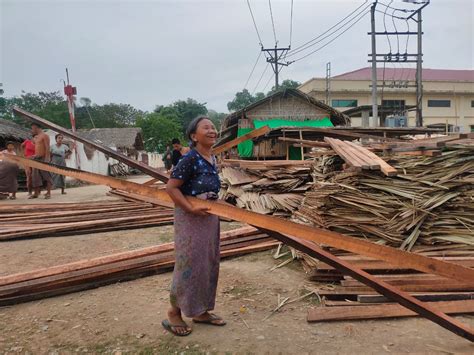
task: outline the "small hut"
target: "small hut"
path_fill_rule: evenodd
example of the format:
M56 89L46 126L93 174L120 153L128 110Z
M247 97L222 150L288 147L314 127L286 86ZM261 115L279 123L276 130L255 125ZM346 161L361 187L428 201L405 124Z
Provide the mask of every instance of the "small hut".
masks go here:
M83 129L78 130L78 134L85 138L99 143L108 147L115 148L124 155L136 159L138 158L138 152L144 150L144 145L142 132L142 128L132 127L128 127L124 128L105 128Z
M15 149L18 154L21 150L21 144L25 139L31 138L31 134L28 130L17 124L9 120L0 119L0 150L6 149L6 144L9 140L15 144Z
M269 135L253 140L249 140L238 145L236 150L231 151L231 156L244 158L281 159L279 158L302 159L301 150L278 140L279 136L283 137L289 131L286 137L303 138L305 130L318 127L330 127L348 125L350 121L348 116L296 89L284 89L227 116L222 123L218 146L260 127L267 125L273 130Z

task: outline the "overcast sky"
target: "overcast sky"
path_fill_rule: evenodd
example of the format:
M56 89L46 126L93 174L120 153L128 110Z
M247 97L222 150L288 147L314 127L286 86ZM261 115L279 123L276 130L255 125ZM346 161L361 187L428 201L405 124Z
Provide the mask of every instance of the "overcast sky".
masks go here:
M61 79L65 78L64 67L69 67L71 81L78 89L78 97L89 97L95 103L129 103L142 110L151 110L158 104L168 104L179 99L193 98L218 111L227 112L226 103L231 100L236 92L242 90L258 55L260 48L246 0L211 1L195 0L182 1L174 0L123 1L109 0L1 0L1 39L0 78L6 96L19 95L22 90L29 92L62 90ZM433 0L424 12L424 68L472 69L474 56L473 31L474 12L472 0ZM322 50L290 65L281 72L281 80L289 78L303 82L313 77L325 77L325 62L331 62L333 75L367 66L367 55L370 51L370 15L365 16L349 30ZM317 36L335 24L364 2L363 0L294 0L292 49ZM291 0L273 0L272 5L277 39L281 47L289 44ZM268 0L250 0L263 43L267 47L275 46ZM262 56L248 85L249 91L262 91L271 76L271 70L267 71L260 83L256 85L266 65ZM379 51L387 48L387 37L378 40ZM383 31L383 13L377 13L378 28ZM395 24L399 30L406 30L406 22L398 19ZM394 28L390 16L386 16L387 31ZM411 38L408 51L416 51L415 38ZM401 0L395 0L391 6L406 6ZM401 51L405 50L405 39L400 38ZM392 41L393 52L398 44L395 37ZM415 30L415 22L409 28ZM269 82L266 92L272 87ZM309 53L309 49L299 54Z

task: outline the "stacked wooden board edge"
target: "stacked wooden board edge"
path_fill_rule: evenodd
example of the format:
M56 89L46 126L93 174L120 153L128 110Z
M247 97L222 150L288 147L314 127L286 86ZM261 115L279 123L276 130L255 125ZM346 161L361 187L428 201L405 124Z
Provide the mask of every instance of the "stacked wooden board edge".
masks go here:
M0 206L0 217L2 222L0 226L0 241L16 239L60 236L93 233L168 225L173 223L173 209L142 202L111 202L63 203L34 204L26 205L19 205L12 209L11 205Z
M54 266L43 269L0 277L0 306L5 306L88 289L165 272L172 270L174 263L174 243L167 243L161 245L134 250L91 259L82 260L67 264ZM243 255L249 253L271 249L277 246L278 242L252 227L243 227L238 229L221 233L221 258Z

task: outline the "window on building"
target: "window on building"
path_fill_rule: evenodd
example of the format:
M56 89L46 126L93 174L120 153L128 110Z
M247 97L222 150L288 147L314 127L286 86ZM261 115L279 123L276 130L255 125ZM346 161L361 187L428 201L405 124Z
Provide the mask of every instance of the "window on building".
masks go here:
M474 108L474 100L471 100L471 107Z
M356 100L332 100L332 107L357 107L358 105L358 101Z
M428 100L428 107L450 107L451 101L449 100Z
M382 100L382 106L386 108L404 109L405 107L405 100Z
M474 125L470 125L470 132L474 133Z

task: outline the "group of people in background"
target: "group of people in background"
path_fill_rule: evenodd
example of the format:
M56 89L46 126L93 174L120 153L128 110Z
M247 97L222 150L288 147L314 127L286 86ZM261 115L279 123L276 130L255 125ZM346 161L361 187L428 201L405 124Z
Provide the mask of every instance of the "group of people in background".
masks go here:
M23 157L45 163L50 163L60 166L66 166L66 160L70 157L71 151L67 145L63 143L64 137L60 134L55 135L55 143L51 145L49 136L44 132L38 124L34 123L31 125L32 131L32 138L24 141L21 145L21 149ZM47 199L51 199L51 191L52 187L61 189L61 194L66 194L65 189L65 179L63 175L53 174L36 168L25 167L25 171L28 194L28 199L34 199L39 197L42 189L47 190L43 198ZM0 199L16 199L16 193L18 189L18 177L19 169L17 164L9 162L5 160L0 160ZM6 149L1 153L16 155L14 142L7 142Z

